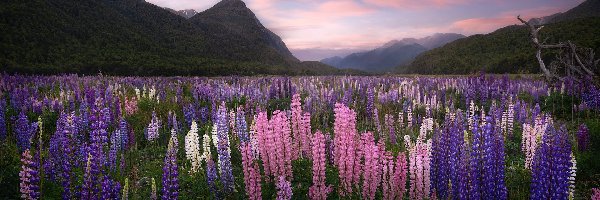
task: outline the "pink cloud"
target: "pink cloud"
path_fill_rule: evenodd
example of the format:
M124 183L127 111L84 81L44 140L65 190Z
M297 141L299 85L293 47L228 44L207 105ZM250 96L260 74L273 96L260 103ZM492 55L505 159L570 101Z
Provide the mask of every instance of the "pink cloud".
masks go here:
M507 12L502 13L495 17L485 18L472 18L460 20L453 23L449 28L450 31L463 33L464 34L469 34L488 33L493 31L499 28L504 27L509 25L520 24L520 22L516 19L517 15L521 15L522 18L527 20L531 18L541 17L553 14L558 12L562 9L554 7L544 7L542 8L530 9L513 11Z
M463 4L468 2L468 0L364 0L365 3L381 7L389 7L405 9L415 9L435 7L441 7L455 5Z

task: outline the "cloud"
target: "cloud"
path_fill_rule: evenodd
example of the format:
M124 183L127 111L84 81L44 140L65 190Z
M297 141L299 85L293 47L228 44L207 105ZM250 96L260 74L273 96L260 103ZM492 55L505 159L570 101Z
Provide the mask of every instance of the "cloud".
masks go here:
M422 9L434 7L443 7L447 6L458 5L468 3L468 0L364 0L365 3L381 7L389 7L399 9Z
M562 10L557 7L543 7L541 8L529 9L510 11L501 13L495 17L481 18L475 18L463 19L455 22L450 26L449 31L454 32L458 32L463 33L468 35L473 34L484 33L488 33L493 31L499 28L504 27L509 25L520 24L520 22L516 19L517 15L521 15L524 19L528 19L537 17L541 17L553 14Z

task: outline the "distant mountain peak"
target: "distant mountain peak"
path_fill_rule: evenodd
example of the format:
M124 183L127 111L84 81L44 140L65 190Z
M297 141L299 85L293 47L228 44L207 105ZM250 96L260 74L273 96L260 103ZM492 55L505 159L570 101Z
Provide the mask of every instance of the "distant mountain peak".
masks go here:
M531 24L536 25L540 25L554 23L576 19L590 17L600 17L600 0L586 0L577 6L565 12L561 13L561 12L557 13L547 16L537 18L533 18L528 21Z
M188 9L176 11L176 10L168 8L165 7L166 10L170 11L170 12L185 18L188 19L189 19L197 14L198 12L193 9Z

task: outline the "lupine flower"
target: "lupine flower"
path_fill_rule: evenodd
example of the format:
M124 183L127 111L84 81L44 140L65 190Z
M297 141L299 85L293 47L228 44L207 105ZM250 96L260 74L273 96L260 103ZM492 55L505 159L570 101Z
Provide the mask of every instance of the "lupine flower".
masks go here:
M153 177L151 180L151 192L150 199L152 200L156 200L157 198L157 190L155 180Z
M132 115L136 113L137 111L137 99L139 99L139 96L136 100L136 98L125 98L125 103L124 101L125 106L125 110L127 115Z
M29 148L22 153L21 163L22 163L21 171L19 172L20 182L20 186L21 198L31 200L40 198L40 184L39 169L39 165L37 161L31 156Z
M362 147L364 156L364 162L362 190L362 199L374 199L376 191L381 181L381 173L382 167L380 163L379 157L380 151L379 147L375 144L374 139L372 133L368 132L362 135L363 145Z
M286 180L284 176L280 176L276 185L277 189L277 195L276 200L291 200L292 198L293 193L292 192L291 184L290 182Z
M600 189L596 188L592 188L592 194L593 192L591 199L592 200L600 200Z
M14 130L17 138L17 144L21 152L26 151L24 150L30 149L31 145L31 141L33 136L37 130L38 127L36 122L30 123L27 117L23 111L19 114L17 121L16 120Z
M200 166L200 151L198 131L197 125L195 121L192 121L190 130L186 136L185 137L185 148L186 158L190 161L192 166L190 169L190 173L194 173L197 172Z
M118 152L121 148L122 142L122 136L120 132L120 130L116 130L111 134L109 156L109 168L114 171L115 169L116 171L117 163L117 150Z
M247 127L247 125L244 112L241 106L237 109L235 121L236 123L235 129L238 137L241 142L247 142L249 139Z
M569 199L574 199L575 187L575 183L577 167L577 162L575 157L572 152L571 155L571 165L569 173L570 174L569 181Z
M247 195L249 199L254 200L258 200L262 199L261 188L261 180L260 169L257 163L254 162L250 146L248 142L242 142L240 145L240 149L242 156L242 160L244 179L245 190Z
M220 199L220 194L218 190L217 189L216 181L218 177L216 167L214 161L213 162L212 158L208 158L206 169L207 183L211 194L215 194L215 199Z
M410 186L409 194L411 199L423 199L429 197L430 183L429 173L430 169L431 144L431 140L427 140L427 142L424 142L426 138L427 133L432 130L432 125L433 121L430 117L426 119L424 119L420 129L420 133L415 143L411 142L410 136L405 135L404 140L408 151L409 157Z
M298 156L298 153L301 153L302 149L303 139L303 134L305 134L304 129L302 126L302 109L300 101L300 95L298 94L294 94L292 98L291 107L291 127L293 135L293 141L294 145L293 152L294 150L293 156L296 157Z
M579 151L584 151L588 150L590 142L590 136L589 131L587 127L583 122L579 127L577 134L577 143Z
M387 127L389 134L389 139L390 143L395 144L397 144L397 140L395 132L395 121L393 115L386 114L385 117L385 123Z
M229 133L229 127L227 121L227 114L226 107L223 101L219 109L216 121L218 143L217 147L219 158L219 165L220 179L223 186L223 193L227 194L233 191L233 183L234 179L232 174L230 150Z
M173 137L171 137L165 158L163 167L162 186L162 199L178 199L179 190L178 175L178 169L176 157L176 148L174 145Z
M128 200L129 186L129 180L126 176L124 183L124 186L122 192L121 200Z
M121 117L119 125L119 130L121 137L121 141L120 150L124 150L123 151L128 148L130 139L129 137L129 133L127 121L122 117Z
M117 199L120 197L121 187L119 182L111 180L108 176L105 176L102 183L102 199Z
M311 152L313 165L312 168L312 175L313 185L309 189L309 195L310 199L317 200L323 200L327 199L328 193L332 190L330 186L325 185L325 150L325 137L319 130L312 136L312 142L311 146L313 151Z
M151 122L149 124L146 131L146 136L147 140L151 142L158 138L159 136L160 122L156 115L156 112L154 111L153 110Z
M187 104L187 105L183 107L183 111L184 117L188 125L191 125L192 122L197 120L196 113L195 109L193 104Z
M359 183L360 175L360 166L357 149L359 142L357 141L356 118L356 113L352 110L342 104L336 103L334 111L335 112L334 135L335 135L334 142L334 163L337 167L339 171L340 182L341 186L340 195L344 196L349 193L352 193L352 188Z
M564 126L557 129L553 125L549 125L544 136L543 136L541 145L538 148L532 168L532 178L530 190L531 190L530 195L531 199L567 199L569 194L569 185L570 169L572 166L570 155L571 155L571 147L567 132Z

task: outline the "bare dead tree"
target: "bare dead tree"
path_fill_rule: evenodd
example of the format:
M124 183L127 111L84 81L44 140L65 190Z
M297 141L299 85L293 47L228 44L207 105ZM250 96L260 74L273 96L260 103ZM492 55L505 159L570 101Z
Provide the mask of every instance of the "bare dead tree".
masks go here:
M517 19L530 28L530 38L536 50L536 57L540 66L540 68L548 82L552 82L558 80L562 80L566 77L572 77L579 82L584 79L596 77L595 72L591 69L595 69L599 65L600 59L596 60L594 58L594 51L590 48L584 48L578 47L570 41L560 42L557 44L545 44L545 41L540 43L539 36L539 32L544 26L535 27L535 26L517 16ZM542 58L542 50L549 50L552 49L559 50L555 58L547 67Z

